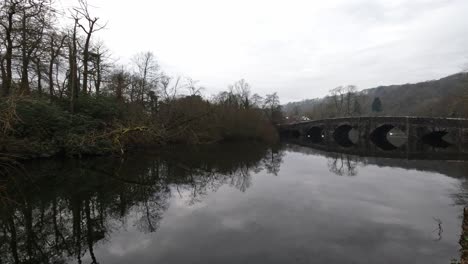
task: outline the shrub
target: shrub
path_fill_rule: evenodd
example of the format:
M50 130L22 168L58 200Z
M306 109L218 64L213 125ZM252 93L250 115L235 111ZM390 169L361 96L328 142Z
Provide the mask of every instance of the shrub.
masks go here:
M14 127L14 135L19 138L35 138L39 140L45 140L50 139L57 133L69 130L71 126L71 117L69 113L64 111L59 107L42 100L28 99L21 98L17 101L16 110L18 119Z
M122 119L124 107L121 103L111 96L93 96L86 95L78 97L76 108L76 113L77 113L91 117L94 119L99 119L108 122L118 119Z

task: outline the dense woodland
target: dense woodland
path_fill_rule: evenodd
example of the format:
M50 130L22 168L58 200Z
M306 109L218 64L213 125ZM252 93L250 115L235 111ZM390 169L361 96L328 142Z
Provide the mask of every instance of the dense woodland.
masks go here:
M290 103L284 106L284 110L291 120L295 120L302 117L313 119L353 116L372 116L376 115L407 116L452 117L468 117L468 73L460 73L437 80L429 81L413 84L382 86L370 89L359 91L357 87L352 85L338 87L329 91L329 95L323 98L305 100L300 102Z
M257 94L252 94L250 86L245 80L241 80L228 87L226 91L208 98L202 94L203 88L190 78L166 75L159 65L155 55L149 51L137 53L128 65L119 65L105 45L97 36L98 32L105 29L107 22L96 14L85 0L79 0L74 8L62 11L50 0L8 0L0 2L0 62L1 72L0 103L0 153L19 155L25 157L51 156L56 154L75 155L122 152L135 147L141 148L166 143L207 143L225 140L260 140L269 141L277 139L274 124L282 120L279 99L275 93L263 97Z

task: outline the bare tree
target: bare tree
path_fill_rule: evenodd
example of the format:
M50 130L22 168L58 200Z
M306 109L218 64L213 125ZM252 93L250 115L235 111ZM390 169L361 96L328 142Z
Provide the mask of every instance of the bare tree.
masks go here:
M243 108L247 109L251 107L250 96L251 92L250 89L250 85L243 79L241 79L229 87L229 89L230 93L234 95L238 100L239 102L238 101L239 106L243 107Z
M143 104L145 100L145 95L148 95L151 90L156 88L158 82L161 78L161 74L159 71L159 65L153 53L148 51L136 54L133 58L132 61L136 69L135 75L138 77L139 82L137 86L137 92L136 90L138 100Z
M91 63L93 67L90 71L92 75L94 85L96 94L99 94L101 89L102 84L105 75L109 74L110 70L112 66L109 62L110 51L106 48L103 42L99 42L92 47L92 51L89 52Z
M49 57L48 64L48 73L49 91L49 95L52 100L54 93L54 65L58 65L58 58L62 55L62 51L65 47L68 35L59 33L53 32L47 37L49 38L48 43ZM58 74L58 69L57 72Z
M281 107L280 103L279 98L276 92L275 93L266 95L263 108L265 109L270 120L270 121L275 122L280 122L281 116Z
M200 96L202 91L204 88L197 85L198 81L196 81L191 78L187 77L186 80L187 85L187 89L189 93L189 96Z
M43 75L46 71L46 67L43 63L44 59L44 53L42 47L34 54L33 58L32 56L32 61L35 67L36 79L37 91L40 97L41 95L42 97L43 89L42 83L43 77Z
M329 91L330 93L330 97L331 97L335 107L336 115L337 116L341 116L343 111L343 107L344 101L345 91L343 86L339 86Z
M263 106L264 99L263 97L256 93L252 95L251 99L251 103L254 107L261 108L262 104Z
M0 26L2 27L3 31L1 35L3 42L5 53L2 53L1 61L2 63L2 96L8 96L11 91L13 75L12 74L13 43L14 39L14 31L15 15L17 14L19 5L22 0L7 0L1 4L0 9Z
M351 116L353 111L352 110L352 104L355 99L355 94L357 90L356 86L352 85L349 85L345 87L346 97L346 112L347 116Z
M4 47L2 46L0 46L0 71L1 75L2 83L0 87L0 96L7 96L9 92L9 88L4 90L4 83L6 87L6 84L7 74L6 70L5 61L6 61L5 57L4 52L3 53Z
M355 93L357 89L356 86L352 85L348 85L346 86L340 86L330 90L330 97L332 100L335 110L336 116L350 116L352 113L352 103L354 99Z
M78 75L77 52L77 33L78 19L74 17L74 22L73 29L69 33L69 37L70 41L69 42L69 82L70 104L70 112L74 114L76 100L78 96L79 86Z
M29 74L30 69L29 68L32 61L33 63L33 56L39 49L43 39L44 32L49 25L50 7L49 9L50 4L49 0L37 0L33 1L22 1L20 12L20 21L18 29L20 33L20 42L19 44L21 48L21 78L20 89L22 93L28 94L30 93Z
M92 34L105 28L106 25L98 25L97 23L99 19L98 17L91 17L89 10L89 6L86 0L79 0L79 7L73 9L76 11L75 19L79 27L86 33L86 37L83 49L83 72L82 91L84 94L88 93L88 88L89 64L91 55L90 52L90 47ZM87 25L84 25L84 23L80 23L80 18L85 18Z
M181 87L181 77L173 78L164 74L162 74L160 78L161 89L162 97L163 97L165 101L169 101L174 100L177 96L178 92Z

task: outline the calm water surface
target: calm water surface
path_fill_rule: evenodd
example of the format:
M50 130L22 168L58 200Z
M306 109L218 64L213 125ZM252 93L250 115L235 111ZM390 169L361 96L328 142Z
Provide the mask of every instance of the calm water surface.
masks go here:
M321 152L310 148L284 144L274 148L252 144L233 144L192 148L175 148L156 154L132 155L124 159L101 158L84 160L40 161L27 165L28 176L3 179L3 184L8 187L1 204L0 235L0 263L158 263L416 263L451 263L452 259L459 258L462 212L468 190L466 175L468 163L459 161L414 161L379 158L363 158L342 154Z

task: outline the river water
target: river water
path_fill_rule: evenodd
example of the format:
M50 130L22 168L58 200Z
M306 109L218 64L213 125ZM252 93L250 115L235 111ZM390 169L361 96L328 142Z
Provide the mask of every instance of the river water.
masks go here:
M359 157L345 154L325 152L290 144L271 147L257 144L225 144L199 147L174 147L153 153L130 155L125 158L98 158L79 160L62 160L36 161L25 165L24 172L3 180L0 227L0 263L153 263L358 263L452 263L459 258L462 215L468 192L467 174L468 163L463 161L433 161Z

